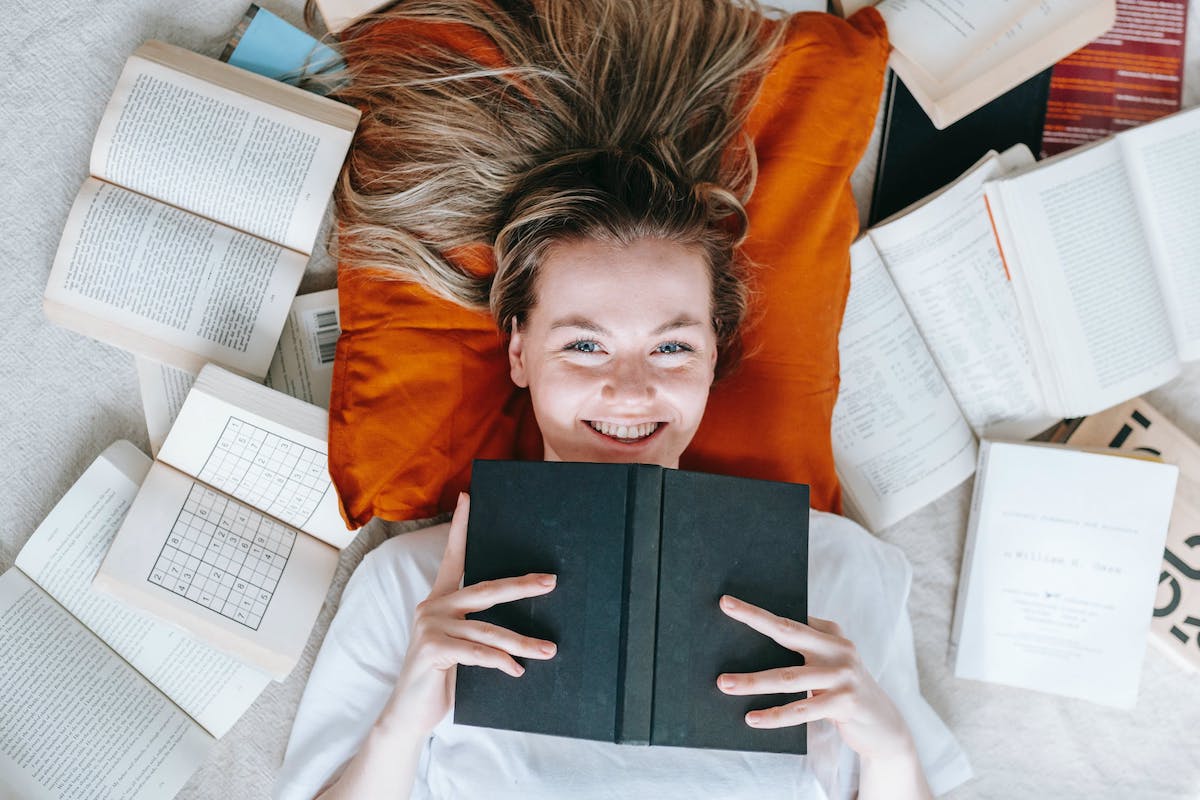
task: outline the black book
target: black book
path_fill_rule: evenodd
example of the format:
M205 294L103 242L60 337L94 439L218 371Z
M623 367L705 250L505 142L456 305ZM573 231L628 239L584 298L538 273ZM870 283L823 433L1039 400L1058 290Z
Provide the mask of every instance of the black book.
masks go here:
M743 719L746 712L796 701L801 695L730 696L719 691L715 679L723 672L749 672L803 663L802 657L725 615L717 605L721 594L730 594L792 619L807 621L808 529L809 489L805 486L625 464L476 461L473 468L464 584L534 572L557 573L557 588L548 595L498 606L472 616L531 636L556 641L559 652L549 661L518 659L527 670L519 679L489 668L458 668L454 717L455 723L614 742L803 754L807 748L804 726L770 730L750 728Z
M873 225L954 181L990 150L1001 152L1018 143L1025 143L1035 155L1040 152L1052 71L1051 67L944 129L938 130L902 82L890 72L883 118L883 131L875 183L869 215L869 224Z

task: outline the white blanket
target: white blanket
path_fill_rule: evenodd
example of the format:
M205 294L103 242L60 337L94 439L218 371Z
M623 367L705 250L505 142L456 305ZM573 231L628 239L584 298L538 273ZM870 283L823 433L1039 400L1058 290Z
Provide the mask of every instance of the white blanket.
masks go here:
M84 469L113 439L127 438L147 450L148 444L131 356L48 324L41 313L41 296L69 206L86 175L90 143L125 58L142 42L153 37L216 56L249 0L210 0L200 3L165 0L124 0L120 3L16 0L5 4L4 40L0 50L0 172L3 189L0 193L0 267L8 277L0 287L0 363L7 371L0 385L0 484L5 498L0 537L0 571L10 567L23 541ZM970 488L970 482L881 536L906 551L915 573L911 603L924 694L962 740L978 775L950 798L1197 798L1200 794L1200 678L1184 674L1153 649L1146 654L1139 705L1126 713L1074 701L955 679L945 660ZM374 524L347 553L305 658L286 683L271 685L255 706L221 742L216 757L196 774L181 795L185 798L266 797L281 758L299 694L346 577L365 551L389 532ZM1182 377L1150 396L1153 404L1200 440L1200 365L1191 365ZM1200 2L1193 2L1185 105L1200 104ZM322 251L313 260L301 291L332 287L335 273ZM868 201L878 144L875 139L854 182L861 207ZM275 0L266 6L293 22L300 23L301 0Z

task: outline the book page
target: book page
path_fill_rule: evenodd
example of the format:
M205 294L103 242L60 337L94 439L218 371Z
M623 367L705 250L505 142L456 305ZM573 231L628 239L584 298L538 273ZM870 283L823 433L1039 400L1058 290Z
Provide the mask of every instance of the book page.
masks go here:
M154 462L93 582L97 589L159 619L174 624L204 642L282 680L298 660L329 589L338 560L338 550L301 533L159 462Z
M340 333L337 289L299 295L294 301L265 381L268 387L323 408L329 408L336 345Z
M301 255L104 182L88 178L76 197L51 271L45 295L46 313L54 322L148 357L197 372L209 360L260 378L267 372L289 305L304 272L306 259Z
M993 155L979 164L933 200L868 232L969 425L980 435L1025 438L1043 430L1058 419L1045 411L1015 296L996 244L983 196L983 182L1006 170L999 157ZM1029 164L1033 155L1021 148Z
M1049 445L986 443L982 449L977 492L981 493L974 504L955 623L958 632L954 675L1069 696L1124 709L1135 704L1177 474L1175 466L1136 459L1074 451Z
M130 610L92 590L90 585L152 462L127 441L118 441L102 454L57 504L18 554L16 566L204 728L218 738L224 735L251 705L271 679L264 672L256 671L172 628Z
M955 69L1003 35L1035 5L1038 0L882 0L876 7L886 22L890 44L937 82L949 78Z
M0 796L35 799L80 800L101 797L117 800L158 800L174 796L210 754L216 741L17 569L0 574L0 701L5 723L0 728Z
M248 93L267 79L162 43L150 42L128 60L99 127L91 157L90 173L94 176L303 253L310 254L332 189L352 138L353 124L347 130L265 102ZM215 84L151 59L176 60L189 66L197 61L218 75L231 73L241 90ZM305 103L328 103L358 119L354 110L320 97L306 97L302 90L278 84L270 89L294 92Z
M1101 35L1112 26L1116 15L1114 0L1040 0L1020 20L987 48L977 51L964 63L940 80L935 80L902 53L894 51L888 62L940 130L1023 82Z
M1159 275L1183 360L1200 359L1200 215L1196 210L1196 198L1200 196L1200 109L1191 109L1124 133L1117 137L1142 207L1149 243L1160 271Z
M189 394L159 455L161 461L283 522L341 549L355 537L340 516L336 492L328 472L327 411L210 366L205 369Z
M157 456L184 401L196 378L196 374L182 369L141 357L135 357L135 365L152 455Z
M832 420L832 444L837 471L851 505L862 516L865 527L877 532L959 485L974 470L977 446L970 430L870 240L863 237L851 247L851 286L839 339L841 382Z
M1063 417L1084 416L1149 390L1172 378L1179 370L1176 347L1133 192L1116 141L1110 141L1048 161L1021 175L994 183L1007 229L1001 237L1009 272L1020 296L1030 303L1021 313L1034 316L1027 328L1037 330L1054 374L1040 377L1055 384L1056 392L1046 391L1048 399L1062 402L1049 410Z
M266 386L322 408L328 408L337 340L340 334L338 319L337 289L297 296L284 324L275 353L265 379ZM193 373L137 356L135 362L152 455L159 452L197 376Z
M329 32L337 33L347 27L357 18L380 9L391 4L393 0L317 0L316 4Z

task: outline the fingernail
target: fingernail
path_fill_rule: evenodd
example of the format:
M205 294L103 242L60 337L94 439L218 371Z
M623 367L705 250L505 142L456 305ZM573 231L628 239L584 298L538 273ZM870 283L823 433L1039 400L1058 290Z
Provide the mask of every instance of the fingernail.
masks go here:
M555 587L557 578L556 575L550 574L540 575L538 579L539 584L546 587Z
M539 647L542 653L548 656L552 656L557 652L557 648L556 644L552 643L544 643Z
M468 500L468 495L464 492L459 491L456 505L460 507Z
M522 676L525 672L525 668L519 664L517 666L516 676L518 677Z
M722 608L729 609L733 610L734 606L734 602L733 598L727 595L723 595L720 600L720 604Z
M730 675L721 675L718 679L718 685L720 689L727 690L732 689L736 682Z
M746 714L745 719L747 723L752 726L759 726L762 722L762 716L757 712L751 712Z

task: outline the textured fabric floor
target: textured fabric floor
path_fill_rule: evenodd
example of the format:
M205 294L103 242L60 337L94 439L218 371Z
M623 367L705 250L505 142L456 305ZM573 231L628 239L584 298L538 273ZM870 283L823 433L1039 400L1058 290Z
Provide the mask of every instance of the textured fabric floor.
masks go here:
M92 137L125 58L145 39L156 38L214 56L245 9L247 0L210 0L204 3L140 0L109 3L9 0L0 48L0 181L0 267L6 277L0 285L0 448L0 571L9 568L25 539L86 466L113 440L126 437L145 450L148 445L131 356L48 324L41 313L41 296L69 206L85 176ZM961 739L975 766L978 777L949 796L956 799L1038 797L1112 799L1200 798L1200 678L1183 674L1152 649L1146 654L1139 705L1130 713L954 678L946 663L946 652L971 482L881 535L906 550L916 573L911 604L924 692ZM314 654L348 573L366 551L389 532L373 524L347 552L303 661L286 682L272 686L221 743L216 757L195 775L180 798L266 797L285 745L291 718ZM1200 440L1200 363L1151 396L1153 404ZM1193 2L1186 105L1200 104L1200 3ZM335 277L327 256L315 255L301 291L332 287ZM854 183L862 206L868 201L878 136ZM265 5L298 24L302 0L278 0Z

